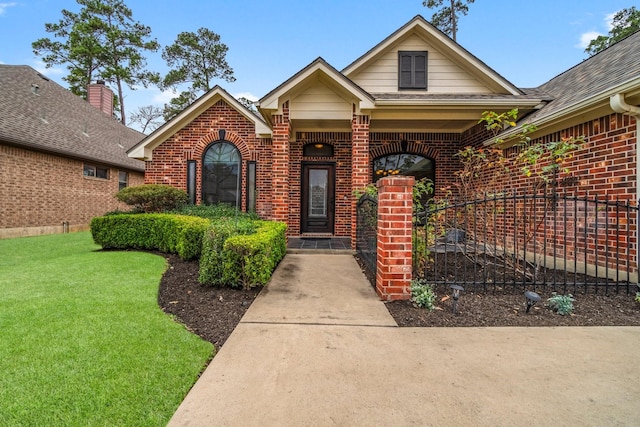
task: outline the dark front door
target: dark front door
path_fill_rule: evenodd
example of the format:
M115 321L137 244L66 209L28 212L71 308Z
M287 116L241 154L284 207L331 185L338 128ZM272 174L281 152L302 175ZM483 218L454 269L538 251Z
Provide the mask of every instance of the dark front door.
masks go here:
M335 176L333 164L304 164L302 176L301 231L304 233L334 233L334 214L335 192L334 180Z

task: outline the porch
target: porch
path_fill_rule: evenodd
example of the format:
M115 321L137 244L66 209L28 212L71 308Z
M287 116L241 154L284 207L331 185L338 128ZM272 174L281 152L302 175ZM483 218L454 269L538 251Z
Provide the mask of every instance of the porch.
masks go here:
M307 253L311 252L316 253L347 254L351 254L355 252L351 249L351 237L342 237L330 236L324 237L312 236L308 237L302 236L300 237L289 237L287 244L287 252L292 254L301 253Z

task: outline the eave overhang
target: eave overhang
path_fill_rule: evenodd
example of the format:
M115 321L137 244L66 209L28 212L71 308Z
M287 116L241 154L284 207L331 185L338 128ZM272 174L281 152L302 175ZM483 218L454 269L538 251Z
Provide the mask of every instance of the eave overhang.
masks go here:
M522 119L517 126L509 129L500 134L500 138L505 146L513 145L524 124L534 124L537 130L527 135L532 138L564 129L572 125L581 123L614 112L610 104L611 96L621 93L625 94L627 102L636 105L640 104L640 76L628 80L621 84L613 86L548 114L544 114L543 108L539 116L530 120ZM484 141L484 145L494 145L494 139ZM552 108L552 102L547 107Z
M158 146L174 135L183 128L188 125L205 111L221 99L230 105L249 120L254 123L256 136L262 138L266 138L271 137L271 129L264 120L249 110L231 95L219 86L216 86L196 100L188 107L180 113L157 129L143 140L127 151L128 156L136 159L148 161L152 160L152 152Z
M344 98L350 98L354 105L357 113L370 110L375 107L375 102L373 97L339 72L322 58L317 59L258 101L257 105L259 110L264 118L270 123L272 114L282 114L282 107L285 102L290 99L292 95L300 91L311 82L320 80L329 85Z
M523 95L522 91L496 72L483 62L428 22L422 16L418 15L410 21L355 61L342 70L342 74L348 77L352 76L381 54L403 39L413 34L423 37L427 37L437 50L498 93L503 93L513 95Z

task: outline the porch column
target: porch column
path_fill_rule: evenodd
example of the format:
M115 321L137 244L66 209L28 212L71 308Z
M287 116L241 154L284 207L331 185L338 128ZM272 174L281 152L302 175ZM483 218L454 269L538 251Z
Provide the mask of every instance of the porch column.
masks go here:
M412 194L415 178L411 176L401 176L397 175L380 179L377 183L378 191L378 217L376 291L380 298L387 301L411 299L412 262L412 221L413 199Z
M278 221L286 222L289 226L288 216L289 208L289 169L290 147L290 134L291 128L289 118L289 106L288 101L283 104L282 110L283 114L273 115L273 120L272 175L272 219Z
M371 174L369 168L369 115L358 115L354 114L352 120L352 145L351 160L352 164L351 179L351 187L352 191L365 187L371 180ZM351 198L351 249L356 250L357 212L357 201L354 195Z

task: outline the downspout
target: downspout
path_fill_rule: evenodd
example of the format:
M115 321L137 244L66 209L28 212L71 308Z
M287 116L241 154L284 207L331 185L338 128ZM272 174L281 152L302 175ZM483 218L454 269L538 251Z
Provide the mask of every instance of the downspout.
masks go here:
M625 100L625 96L624 93L618 93L610 96L610 105L613 110L618 113L630 115L636 119L636 194L637 206L640 206L640 197L639 193L640 189L640 170L638 167L638 162L640 158L640 150L638 134L638 128L640 121L640 107L628 104ZM637 262L638 274L640 277L640 249L640 227L637 225L640 224L640 209L638 212L636 226L637 230L636 241ZM639 283L635 284L640 287Z

